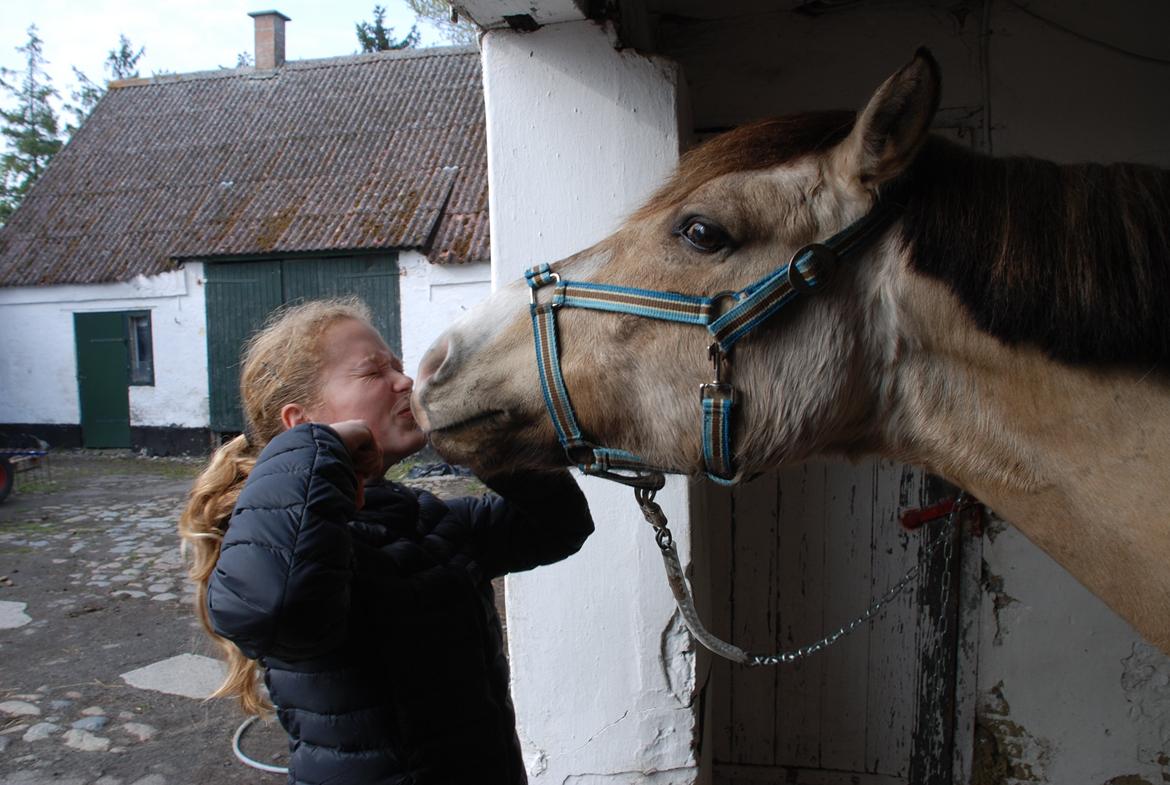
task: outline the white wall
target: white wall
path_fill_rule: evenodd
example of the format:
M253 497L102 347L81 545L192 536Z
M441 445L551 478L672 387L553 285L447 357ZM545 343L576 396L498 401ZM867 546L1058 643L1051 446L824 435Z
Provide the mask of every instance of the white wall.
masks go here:
M73 314L80 312L147 310L151 312L155 385L129 387L130 421L132 426L173 426L203 428L209 425L205 298L202 263L191 262L181 270L110 284L0 288L0 332L6 343L0 350L0 423L76 424L80 421ZM490 264L434 265L416 251L399 255L403 356L408 373L414 373L426 348L455 318L490 293Z
M136 426L160 426L207 427L209 417L205 325L205 302L201 263L193 263L178 271L111 284L0 288L0 333L6 341L0 352L0 422L15 423L78 424L80 420L73 313L85 312L144 310L151 311L155 385L130 387L130 422Z
M491 293L491 267L487 262L458 265L439 265L430 263L424 255L416 252L403 252L399 254L402 353L403 365L409 375L415 376L424 352L442 332L472 306Z
M507 579L510 656L519 730L532 783L565 783L693 783L700 776L694 746L698 731L694 652L685 630L677 620L656 546L628 488L599 480L582 479L598 529L581 553L559 564ZM529 265L561 258L602 238L660 183L678 160L679 75L671 62L614 49L606 32L590 21L552 25L528 34L492 30L482 40L487 123L493 275L495 285L517 279ZM684 562L689 560L689 495L685 481L675 479L659 497L672 521Z

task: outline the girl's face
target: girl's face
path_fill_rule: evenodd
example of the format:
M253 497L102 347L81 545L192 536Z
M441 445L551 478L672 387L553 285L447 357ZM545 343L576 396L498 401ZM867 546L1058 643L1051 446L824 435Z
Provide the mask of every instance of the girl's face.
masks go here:
M349 420L362 420L369 427L383 454L385 468L416 452L425 444L426 437L415 422L409 406L413 380L404 373L400 359L393 354L375 329L360 320L344 319L330 326L323 337L321 346L325 359L321 380L321 405L305 409L308 420L327 424Z

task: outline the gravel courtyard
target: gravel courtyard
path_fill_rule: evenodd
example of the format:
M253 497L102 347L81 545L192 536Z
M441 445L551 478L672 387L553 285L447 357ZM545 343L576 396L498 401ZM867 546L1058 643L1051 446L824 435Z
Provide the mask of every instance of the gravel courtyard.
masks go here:
M200 465L193 460L143 458L117 451L67 451L52 454L48 466L18 474L14 492L0 507L0 772L0 785L63 783L71 785L186 785L283 782L283 775L263 773L240 764L231 751L231 737L243 718L232 702L203 700L221 676L217 659L191 612L191 594L179 553L176 524L184 496ZM243 740L246 753L266 763L284 765L286 745L282 729L257 723ZM473 479L435 478L409 482L445 496L479 491Z

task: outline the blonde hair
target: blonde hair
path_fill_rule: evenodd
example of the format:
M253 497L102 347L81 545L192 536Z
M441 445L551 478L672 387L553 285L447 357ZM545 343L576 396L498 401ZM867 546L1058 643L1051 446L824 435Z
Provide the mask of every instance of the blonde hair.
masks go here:
M240 379L240 398L246 431L216 450L206 467L194 483L179 522L179 534L189 562L188 573L196 588L195 607L200 622L227 658L228 677L211 697L236 696L248 714L267 714L272 708L261 694L257 663L242 653L234 644L214 633L206 605L207 589L236 500L263 447L284 429L280 409L289 402L309 407L319 404L321 374L324 364L321 339L335 322L352 319L371 324L371 310L360 300L354 297L306 302L277 310L244 346Z

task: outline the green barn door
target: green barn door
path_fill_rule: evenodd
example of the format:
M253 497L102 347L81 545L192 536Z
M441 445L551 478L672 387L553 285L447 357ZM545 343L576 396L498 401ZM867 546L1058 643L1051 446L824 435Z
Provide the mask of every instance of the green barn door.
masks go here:
M90 448L128 448L130 444L129 397L129 357L126 329L126 314L122 312L74 313L81 425L83 446Z
M370 256L366 257L342 257L319 259L285 260L283 264L283 285L285 302L349 295L359 296L373 311L374 324L395 354L401 354L401 348L398 270L396 256Z
M207 288L207 326L210 418L212 430L218 432L239 432L244 429L240 411L238 386L240 355L245 340L262 325L269 313L281 304L281 264L278 260L229 264L207 264L204 269Z

